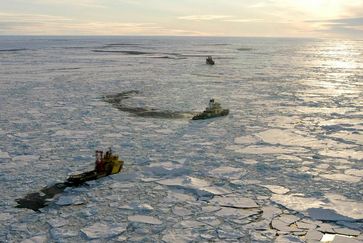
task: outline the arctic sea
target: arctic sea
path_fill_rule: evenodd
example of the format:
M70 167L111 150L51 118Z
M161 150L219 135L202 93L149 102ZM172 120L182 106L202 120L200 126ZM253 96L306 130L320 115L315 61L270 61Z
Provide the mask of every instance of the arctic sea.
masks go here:
M363 236L363 41L355 40L273 38L155 37L84 37L0 36L0 242L71 242L88 242L92 240L106 242L310 242L314 241L331 242L362 242ZM66 179L69 175L93 169L94 163L94 150L110 148L125 161L123 172L77 187L68 189L54 198L39 212L16 207L16 199ZM211 97L230 110L229 116L206 120L191 121L192 115L205 109ZM108 102L105 97L124 93L130 94L122 102L123 110ZM154 111L161 116L146 116L132 112L137 108ZM216 65L206 65L205 58L212 55ZM183 116L163 116L170 113Z

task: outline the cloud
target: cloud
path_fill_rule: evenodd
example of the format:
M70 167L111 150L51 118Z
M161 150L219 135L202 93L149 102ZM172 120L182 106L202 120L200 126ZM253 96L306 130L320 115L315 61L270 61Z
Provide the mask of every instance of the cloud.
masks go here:
M222 21L229 22L244 23L258 22L262 22L265 20L261 19L226 19Z
M45 21L60 22L72 21L73 19L60 16L46 15L40 14L36 14L16 13L8 13L0 12L0 22L6 21L11 22L19 22L17 21L26 22L41 22Z
M342 18L338 19L318 20L310 20L305 22L307 22L317 24L318 26L315 30L319 32L332 33L339 35L343 35L353 37L362 38L363 36L363 17L359 17L355 18Z
M0 12L0 34L13 35L95 35L207 35L207 33L198 31L178 29L179 28L166 28L155 23L147 22L140 23L134 22L87 21L81 21L60 16L23 14L17 13L18 14Z
M216 20L226 22L246 23L255 22L261 22L264 20L262 19L258 19L254 18L248 19L250 18L238 19L232 17L234 16L226 15L191 15L189 16L184 16L178 17L178 19L196 21L209 21Z
M202 21L219 20L224 19L232 17L228 15L190 15L188 16L184 16L178 17L178 19L187 20Z
M71 0L35 0L35 2L42 4L57 5L76 6L80 7L95 8L107 8L106 5L107 4L100 4L98 0L75 0L77 1Z

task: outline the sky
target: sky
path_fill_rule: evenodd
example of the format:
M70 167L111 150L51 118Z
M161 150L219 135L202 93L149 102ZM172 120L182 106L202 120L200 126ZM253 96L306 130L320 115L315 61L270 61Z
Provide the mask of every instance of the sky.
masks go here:
M363 38L363 0L0 0L0 35L152 35L185 36L245 36L278 37L342 37Z

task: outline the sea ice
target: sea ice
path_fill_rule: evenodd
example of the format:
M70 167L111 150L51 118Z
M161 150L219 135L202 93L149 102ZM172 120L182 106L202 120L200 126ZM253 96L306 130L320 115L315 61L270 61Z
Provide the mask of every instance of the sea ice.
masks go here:
M53 218L55 219L51 219L46 222L54 228L61 227L68 224L69 222L69 221L63 218Z
M323 205L325 204L315 198L307 198L300 194L293 194L287 195L273 194L271 198L271 200L288 208L301 212L306 210L310 208L318 208Z
M356 230L354 230L346 228L334 228L334 230L337 234L349 236L353 236L355 237L360 235L361 233L360 231Z
M121 205L117 207L121 209L135 210L133 211L144 212L149 212L154 210L154 209L151 205L147 204L141 204L136 202L125 205Z
M12 218L12 215L9 213L4 213L0 212L0 221L6 221Z
M334 234L324 234L320 241L325 243L332 242L334 240L335 236Z
M302 159L296 156L290 155L281 155L277 157L277 159L282 160L294 161L298 162L303 160Z
M299 243L303 243L305 242L301 240L301 239L296 236L288 235L282 235L278 236L275 240L275 243L292 243L290 242Z
M60 206L74 205L78 205L86 203L85 197L84 199L83 197L76 195L78 196L60 196L57 201L56 204Z
M257 143L261 141L261 139L255 136L251 135L247 136L244 136L235 138L234 141L237 144L253 144Z
M230 193L230 191L226 189L219 187L214 186L210 186L210 182L200 179L188 176L183 176L185 177L179 177L172 179L168 179L157 181L158 184L177 187L177 188L181 188L195 194L200 197L204 196L213 195L222 195Z
M9 154L7 153L9 152L4 152L0 151L0 159L10 159L11 158Z
M236 195L238 196L219 197L221 196L215 197L211 200L210 199L210 203L215 204L215 203L223 207L229 207L245 209L250 208L257 208L258 206L255 202L254 200L240 196Z
M47 236L45 235L37 235L39 236L34 236L28 239L21 241L21 243L46 243L47 241Z
M290 227L288 223L282 221L278 218L276 218L271 221L271 226L272 228L277 230L280 231L285 232L302 231L302 230L295 228Z
M321 238L322 240L324 234L314 229L310 229L305 236L305 237L308 242L313 241L321 241Z
M183 207L177 206L175 206L172 211L173 211L173 213L179 216L183 216L181 217L187 216L192 214L192 211L189 209Z
M227 146L226 149L236 151L234 152L245 154L285 154L300 153L307 152L307 150L300 147L287 147L267 146L262 146L252 145L245 147L236 146L232 145L233 146Z
M41 156L35 155L19 155L21 156L16 156L12 158L13 161L18 162L26 163L27 162L31 162L38 161L40 157Z
M356 176L359 177L363 177L363 170L353 169L346 169L344 173L348 175Z
M175 229L172 229L166 230L161 240L167 243L187 243L196 240L197 236L196 234L192 232L192 229L188 228L179 228Z
M320 177L322 177L326 179L333 180L343 181L353 183L357 183L361 181L361 177L353 176L354 175L340 174L320 174Z
M265 206L261 208L263 212L262 214L262 218L271 220L272 219L281 214L282 214L282 210L277 207L269 206Z
M54 239L56 241L61 241L65 239L63 238L68 238L75 237L79 235L79 232L74 230L70 230L65 228L53 228L50 230L50 234L53 240Z
M225 188L221 187L214 186L210 186L208 187L204 187L199 190L204 191L208 193L212 194L216 196L231 194L233 192ZM201 194L203 194L202 192Z
M162 224L162 221L155 217L142 215L132 215L134 216L129 216L128 219L129 221L134 222L149 224L159 225Z
M174 191L170 191L169 189L168 194L168 195L164 200L168 202L188 202L196 201L196 199L192 196L186 193L182 190Z
M361 201L356 201L349 199L346 197L341 195L330 193L329 193L325 195L330 202L328 203L327 208L330 209L334 210L338 213L344 216L359 220L363 219L363 202Z
M81 232L86 235L86 236L89 240L98 239L105 239L117 236L126 231L127 225L125 224L121 224L109 225L102 223L96 223L88 227L81 229Z
M227 217L246 218L251 216L257 214L261 211L257 209L241 209L225 207L222 207L221 210L218 211L214 214L221 217Z
M290 190L287 188L281 186L275 185L262 185L262 186L267 188L272 192L276 194L285 194L289 192Z
M158 181L156 182L162 185L173 186L179 186L189 188L197 188L206 187L210 185L210 183L206 181L196 178L188 176L184 176L186 177L179 177L172 179L167 179Z
M303 136L296 133L291 130L287 129L284 130L280 129L272 129L262 132L258 133L257 136L259 137L266 143L278 145L295 146L315 147L320 146L321 143L315 139L308 137Z
M362 241L361 240L348 237L339 235L337 235L333 238L335 239L330 243L362 243Z
M337 158L352 159L358 160L362 160L363 158L363 153L362 151L358 151L351 149L346 149L338 151L338 150L325 149L321 151L319 151L319 153L320 155Z
M241 168L238 168L226 166L222 166L220 167L219 167L210 171L209 170L209 174L215 177L219 178L234 179L238 179L243 175L245 174L245 170Z
M183 220L179 223L182 228L191 228L195 229L196 228L200 228L204 226L206 226L206 224L195 220ZM177 224L175 227L179 227Z

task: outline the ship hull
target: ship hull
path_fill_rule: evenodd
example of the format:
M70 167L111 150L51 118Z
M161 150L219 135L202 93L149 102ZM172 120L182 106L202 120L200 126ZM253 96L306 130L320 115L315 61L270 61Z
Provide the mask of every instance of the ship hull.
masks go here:
M216 114L215 114L208 112L204 112L197 115L192 118L192 120L200 120L213 118L218 117L225 116L229 114L229 110L227 109L225 109L220 112Z

